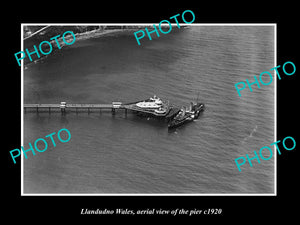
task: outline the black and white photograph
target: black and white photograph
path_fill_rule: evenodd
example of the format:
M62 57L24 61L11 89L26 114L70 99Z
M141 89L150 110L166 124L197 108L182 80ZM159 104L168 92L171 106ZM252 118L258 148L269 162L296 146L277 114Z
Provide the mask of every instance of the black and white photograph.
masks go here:
M252 160L252 167L247 163L241 167L240 172L234 159L248 154L251 158L255 156L253 152L275 141L275 82L259 88L257 83L251 85L252 91L247 87L238 94L235 84L248 79L251 83L255 82L254 76L275 67L275 41L276 24L181 24L177 27L176 23L161 29L172 30L167 34L163 34L152 24L83 24L62 25L42 24L23 24L24 48L32 55L24 59L23 77L24 81L23 142L24 149L30 149L29 142L34 145L36 139L42 138L48 142L48 149L33 156L32 151L26 152L28 159L22 158L23 194L165 194L169 195L186 194L275 194L275 175L276 171L274 158L258 163L257 159ZM56 133L64 127L71 133L70 141L61 144ZM32 46L38 46L44 40L51 40L51 46L46 44L41 45L42 52L52 52L38 57ZM38 149L45 149L45 143L41 141L36 143ZM55 148L49 137L44 137L54 132ZM145 33L145 37L138 40L134 35L135 31L140 36ZM271 79L266 76L261 79L266 83ZM61 36L70 31L75 35L66 34L63 41ZM55 39L51 38L61 34Z
M178 2L166 5L144 2L119 4L115 2L113 7L101 2L38 2L26 2L7 7L2 15L2 84L3 144L2 151L5 197L3 201L3 221L38 223L44 221L57 224L64 223L101 224L119 222L126 224L139 220L143 223L153 219L157 222L169 224L181 221L185 224L219 224L249 221L268 224L283 218L286 223L295 223L298 209L296 198L298 192L297 173L299 169L297 143L297 67L296 46L297 30L295 6L290 3L274 3L266 5L253 2L205 2L191 7Z

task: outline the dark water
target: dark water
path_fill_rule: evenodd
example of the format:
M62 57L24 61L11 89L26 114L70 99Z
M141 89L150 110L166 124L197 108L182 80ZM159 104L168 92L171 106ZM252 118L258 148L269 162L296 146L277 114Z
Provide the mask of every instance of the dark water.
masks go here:
M235 158L248 154L253 157L253 151L274 142L274 81L270 86L254 87L253 93L246 89L241 92L243 97L239 97L233 85L246 79L253 80L253 76L274 67L274 30L272 26L193 26L193 27L172 32L151 41L141 40L142 46L138 46L132 31L79 41L45 58L41 62L30 65L24 72L24 103L58 103L63 100L69 103L109 103L113 101L129 102L147 98L155 94L160 97L178 105L186 105L197 97L198 92L201 100L207 107L198 120L177 129L173 132L168 132L166 124L159 121L130 114L126 116L120 111L114 117L108 112L72 113L62 116L58 113L25 113L24 118L24 146L28 148L28 143L64 128L68 129L72 136L68 143L60 143L55 136L57 147L52 147L50 139L48 150L24 160L24 193L262 193L274 193L274 159L258 163L253 160L254 168L245 163L240 173L235 164Z

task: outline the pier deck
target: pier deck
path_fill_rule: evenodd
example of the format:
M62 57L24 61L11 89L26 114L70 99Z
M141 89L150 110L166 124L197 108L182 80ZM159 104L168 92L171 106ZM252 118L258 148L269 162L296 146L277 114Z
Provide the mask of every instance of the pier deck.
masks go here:
M150 115L153 115L157 117L164 117L168 116L169 117L175 114L179 111L179 109L172 107L167 106L166 111L165 113L159 113L161 114L156 113L152 110L142 109L141 108L136 106L135 103L122 104L121 102L113 102L110 104L66 104L66 102L61 102L61 104L24 104L24 112L36 111L37 113L41 111L42 112L49 111L49 113L53 111L58 112L56 111L61 111L61 113L64 113L69 110L70 111L76 111L76 114L81 109L85 109L89 112L93 109L97 109L101 112L102 108L104 110L111 110L112 113L115 114L115 111L120 109L124 110L126 115L128 110L135 112L142 113Z
M102 109L107 110L111 110L113 114L115 113L115 109L116 109L120 108L120 104L94 104L67 104L64 102L60 103L62 104L24 104L24 111L25 113L31 109L35 110L37 112L41 111L45 111L47 108L49 113L53 111L61 111L62 115L63 114L67 111L66 110L72 111L76 111L76 113L81 109L87 109L87 110L89 113L91 109L97 109L101 112Z
M112 104L67 104L65 108L91 108L106 109L110 109L114 108ZM24 108L55 108L59 109L61 105L59 104L24 104Z

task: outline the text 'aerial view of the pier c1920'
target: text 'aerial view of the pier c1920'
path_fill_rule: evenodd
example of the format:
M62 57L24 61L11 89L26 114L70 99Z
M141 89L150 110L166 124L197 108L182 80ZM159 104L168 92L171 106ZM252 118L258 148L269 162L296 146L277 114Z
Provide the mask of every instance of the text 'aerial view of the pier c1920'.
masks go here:
M179 28L175 24L170 33L158 36L152 32L152 40L145 38L139 46L133 33L146 28L153 29L153 24L79 25L31 25L22 24L24 50L31 52L43 41L48 41L51 45L43 45L43 50L52 54L32 54L22 60L23 86L23 146L27 148L26 144L62 128L68 129L73 136L68 143L58 143L56 147L31 157L23 160L23 194L192 194L274 194L274 160L272 159L242 172L237 171L234 159L269 143L274 139L274 83L251 93L245 89L243 99L237 95L234 84L242 80L249 79L274 65L274 27L253 25L243 26L212 25L201 26L201 24L183 25ZM72 35L61 36L68 31L74 35L71 45Z

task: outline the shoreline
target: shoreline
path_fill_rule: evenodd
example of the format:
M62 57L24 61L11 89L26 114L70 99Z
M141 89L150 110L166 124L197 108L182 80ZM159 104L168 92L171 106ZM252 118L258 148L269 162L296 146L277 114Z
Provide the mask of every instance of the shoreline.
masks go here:
M74 33L76 40L74 44L79 41L87 40L93 38L105 37L106 36L112 34L117 34L128 31L133 30L133 31L140 28L128 28L124 29L116 29L106 30L102 30L96 29L98 30L93 30L82 33ZM61 37L57 39L57 40L61 48L62 49L58 49L57 45L55 40L48 41L52 44L53 49L51 53L51 54L55 54L58 50L61 51L64 47L68 45L63 42L62 37ZM24 69L28 69L28 67L26 67L33 64L42 63L43 63L43 60L49 56L47 55L40 54L40 58L35 59L31 61L27 58L28 62L24 61ZM72 37L73 36L66 36L65 39L68 42Z
M117 35L121 33L130 31L133 33L132 34L136 31L140 30L146 27L149 27L149 25L138 25L140 26L132 27L121 28L111 29L97 29L88 31L81 33L74 33L76 40L74 44L79 41L87 40L93 38L98 38L107 36L112 35ZM28 69L27 65L28 66L33 64L42 63L45 61L43 60L49 56L47 55L40 54L40 58L37 58L32 61L31 61L27 58L24 59L24 69ZM57 40L61 48L61 49L58 49L56 41L54 40L49 41L52 45L52 50L51 54L54 54L59 50L61 51L64 47L68 45L63 42L62 37L58 38L57 39ZM72 37L71 35L69 36L65 36L65 40L68 42ZM50 48L46 48L43 50L47 50ZM166 26L168 25L162 25L164 26L162 27Z
M76 41L85 40L92 38L96 38L107 35L108 34L117 33L125 31L127 31L130 29L115 29L111 30L103 30L105 31L95 30L89 31L82 33L75 33Z

